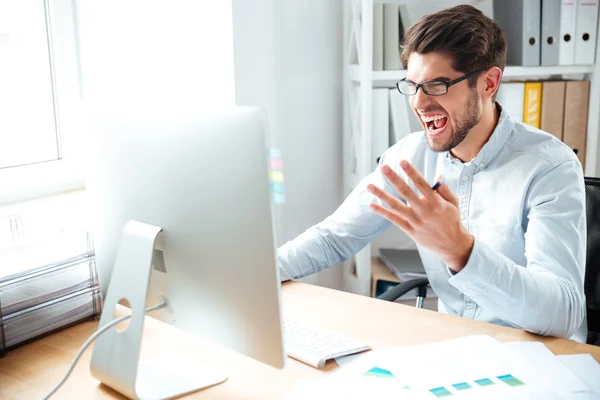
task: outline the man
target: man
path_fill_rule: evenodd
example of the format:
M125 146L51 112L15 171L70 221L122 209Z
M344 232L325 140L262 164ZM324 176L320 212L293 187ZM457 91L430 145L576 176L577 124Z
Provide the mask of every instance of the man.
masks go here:
M425 130L409 135L385 152L377 169L367 176L331 216L278 249L278 258L282 280L302 277L350 258L393 223L416 242L431 285L439 297L439 311L474 319L516 327L539 334L569 338L582 342L586 340L585 301L583 285L586 237L584 184L582 166L571 149L549 134L514 120L494 101L506 61L506 42L499 26L474 7L463 5L426 16L409 28L405 35L401 56L408 76L397 84L398 90L409 97L411 106ZM445 183L435 190L430 187L443 175Z

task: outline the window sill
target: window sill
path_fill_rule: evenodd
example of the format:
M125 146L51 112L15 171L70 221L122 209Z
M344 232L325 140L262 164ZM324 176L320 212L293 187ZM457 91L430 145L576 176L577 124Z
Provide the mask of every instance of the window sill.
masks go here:
M61 160L57 160L4 169L0 170L0 186L4 189L0 194L0 216L3 214L2 209L6 206L10 206L40 199L54 197L54 195L67 192L84 190L84 181L80 164L73 161Z
M16 246L26 245L50 238L69 230L88 230L89 224L86 211L86 191L81 189L69 192L6 205L0 207L0 251Z

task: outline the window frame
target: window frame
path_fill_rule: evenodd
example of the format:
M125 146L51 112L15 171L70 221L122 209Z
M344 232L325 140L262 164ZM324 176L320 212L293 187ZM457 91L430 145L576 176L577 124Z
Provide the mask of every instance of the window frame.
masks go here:
M51 79L55 112L59 159L55 160L10 167L0 169L0 205L8 204L84 188L84 177L81 160L83 147L84 127L82 117L82 95L80 62L76 18L77 13L76 0L43 0L46 13L46 19L50 57Z

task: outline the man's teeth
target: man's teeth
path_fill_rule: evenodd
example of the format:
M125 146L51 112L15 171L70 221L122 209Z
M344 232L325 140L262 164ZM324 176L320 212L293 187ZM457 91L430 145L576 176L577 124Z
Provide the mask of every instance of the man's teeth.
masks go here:
M440 115L437 115L433 116L421 116L421 119L425 122L427 123L432 121L444 118L446 118L446 116Z
M432 116L421 116L421 118L424 123L428 128L429 129L437 129L435 121L436 121L448 118L444 115L434 115Z

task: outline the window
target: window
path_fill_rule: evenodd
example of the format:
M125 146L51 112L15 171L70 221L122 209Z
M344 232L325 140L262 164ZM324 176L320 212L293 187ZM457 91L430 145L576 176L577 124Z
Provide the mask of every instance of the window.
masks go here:
M76 164L75 136L77 129L74 119L66 116L73 115L79 100L77 51L74 19L73 0L56 0L51 3L47 0L0 0L0 167L0 205L84 186Z
M73 0L0 0L0 206L43 196L84 188L83 170L87 149L84 145L88 139L83 101L105 96L118 102L126 92L145 100L154 96L188 96L190 101L199 102L199 106L234 103L233 56L230 2L215 2L208 13L204 2L80 2Z
M13 1L1 3L11 5L11 11L0 9L0 25L5 31L0 34L4 62L0 63L0 85L3 89L0 93L0 109L3 115L0 119L0 168L4 168L58 159L60 146L53 87L53 66L51 49L48 45L49 39L44 3L40 1Z

